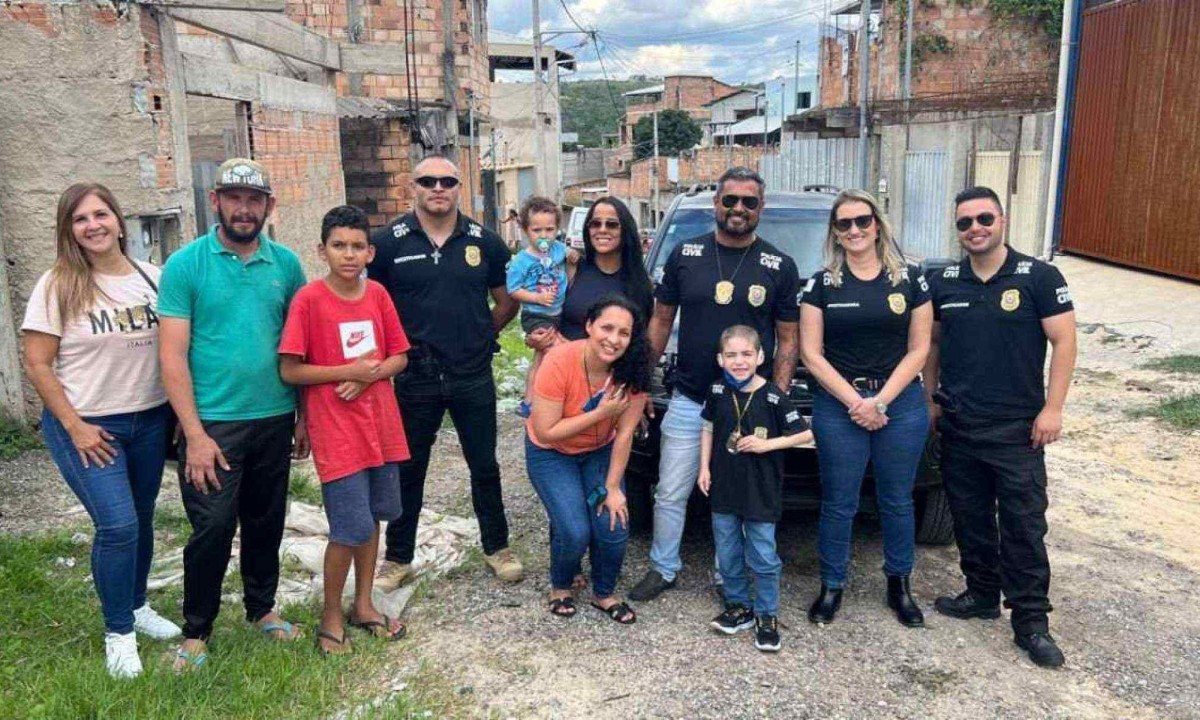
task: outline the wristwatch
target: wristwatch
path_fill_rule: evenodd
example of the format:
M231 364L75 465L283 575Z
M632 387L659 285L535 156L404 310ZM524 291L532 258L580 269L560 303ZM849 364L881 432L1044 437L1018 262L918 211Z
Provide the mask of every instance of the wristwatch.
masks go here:
M881 415L886 415L888 404L880 401L876 401L875 406L877 412Z

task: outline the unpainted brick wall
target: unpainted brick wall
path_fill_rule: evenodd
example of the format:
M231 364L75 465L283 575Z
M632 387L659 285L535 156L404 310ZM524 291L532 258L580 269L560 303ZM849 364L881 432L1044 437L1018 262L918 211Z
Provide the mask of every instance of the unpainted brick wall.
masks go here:
M1015 78L1037 78L1040 82L1051 83L1057 71L1058 38L1050 38L1035 24L1025 20L996 18L983 0L970 4L949 0L924 0L914 4L914 39L942 37L952 48L948 53L934 52L914 56L913 96L982 93L986 97L985 83ZM877 100L902 98L905 43L903 5L896 3L884 3L880 33L871 46L871 95ZM855 36L838 38L823 38L820 57L822 78L821 106L832 107L858 104L859 55ZM843 74L843 45L849 43L848 70Z
M309 276L324 270L316 249L319 243L321 218L331 208L345 202L345 188L342 169L338 122L335 116L309 112L273 109L256 104L252 108L250 131L254 157L265 166L270 173L276 208L272 221L274 237L299 253Z
M411 209L411 193L408 179L411 172L410 148L411 136L407 124L401 119L373 119L361 118L342 120L341 145L346 187L347 202L361 208L368 213L372 227L382 226Z

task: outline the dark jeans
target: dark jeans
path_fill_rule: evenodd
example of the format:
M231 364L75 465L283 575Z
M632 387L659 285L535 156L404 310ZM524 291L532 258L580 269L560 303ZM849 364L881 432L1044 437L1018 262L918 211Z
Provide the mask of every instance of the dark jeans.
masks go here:
M551 553L550 572L552 587L559 590L570 589L574 578L581 568L581 561L585 553L589 554L594 595L599 598L610 597L614 592L623 563L629 528L618 522L615 529L610 529L610 517L608 513L597 514L594 508L588 506L587 497L596 489L605 485L610 463L612 444L587 453L572 455L538 447L526 437L525 443L527 474L549 517Z
M86 422L102 427L115 438L110 443L117 451L114 463L104 468L91 463L85 468L69 435L61 423L46 409L42 415L42 432L48 449L65 480L89 514L95 529L91 555L91 569L107 632L125 634L133 631L133 611L145 604L147 580L154 548L153 515L164 469L167 408L166 404L155 408L137 412L85 418Z
M396 376L395 392L404 422L411 458L400 464L401 517L387 525L385 559L404 564L412 562L425 481L432 449L447 410L455 427L469 470L473 506L481 531L481 542L484 553L490 555L508 546L508 527L503 505L500 471L496 458L497 421L495 383L490 370L471 377L457 377L434 371L420 372L416 369Z
M818 542L822 583L831 588L843 588L847 579L853 521L858 509L862 481L869 460L873 469L877 501L883 533L884 573L890 576L910 575L913 566L915 551L915 527L913 501L914 480L928 434L928 414L921 383L913 382L894 399L888 410L889 423L872 433L854 423L842 402L821 388L814 393L812 425L817 446L822 494Z
M184 551L184 637L207 639L220 609L222 583L227 569L235 533L241 524L240 564L246 620L256 622L273 609L279 576L279 548L283 534L295 418L292 413L272 417L241 421L204 421L205 432L218 444L231 470L216 469L222 488L203 494L187 482L183 463L178 464L182 501L193 531ZM186 439L180 443L180 458L186 457Z
M968 588L978 595L997 600L1002 589L1006 607L1012 608L1012 626L1018 634L1048 631L1050 569L1045 545L1047 500L1044 450L1030 448L1031 420L966 419L946 412L938 425L942 435L941 470L953 518L961 566Z

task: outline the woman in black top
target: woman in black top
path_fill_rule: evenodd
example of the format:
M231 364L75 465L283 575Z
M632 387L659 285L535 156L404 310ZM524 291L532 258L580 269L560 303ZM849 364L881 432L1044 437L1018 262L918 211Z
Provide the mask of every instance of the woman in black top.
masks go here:
M569 285L562 312L559 333L569 341L586 337L585 325L588 308L600 299L615 293L623 294L639 308L643 318L648 318L652 310L652 285L645 268L638 231L634 218L624 203L615 197L605 197L595 201L586 215L583 232L585 258L576 266L568 266ZM536 331L527 338L528 345L537 348L551 346L556 339L551 331Z
M928 430L928 413L918 375L930 348L933 312L926 281L917 267L906 265L875 199L864 191L846 190L834 201L826 243L826 267L809 279L801 303L801 358L815 380L812 425L818 450L823 494L818 542L821 570L821 591L808 612L811 622L830 623L839 609L849 561L851 532L867 462L872 464L884 539L884 570L888 580L887 602L903 625L922 626L923 616L908 590L915 551L915 529L912 488Z

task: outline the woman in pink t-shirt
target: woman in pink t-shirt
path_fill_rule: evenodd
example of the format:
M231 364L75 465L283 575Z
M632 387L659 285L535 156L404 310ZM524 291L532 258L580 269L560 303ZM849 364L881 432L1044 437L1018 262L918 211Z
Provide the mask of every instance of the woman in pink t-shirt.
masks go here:
M532 413L527 423L526 462L528 475L549 516L551 549L549 612L562 618L577 614L571 589L585 553L590 555L593 596L591 604L622 625L636 622L635 612L614 593L623 560L628 533L628 514L623 481L634 434L642 413L649 384L648 345L639 309L622 295L613 295L592 305L587 314L587 337L550 349L535 380Z
M57 213L57 256L54 266L40 278L28 303L22 329L26 373L43 402L42 429L46 445L66 481L89 514L95 528L91 558L92 572L104 617L107 669L115 677L134 677L142 671L135 631L160 640L180 635L180 627L157 614L146 602L146 588L153 550L153 516L164 467L169 413L158 365L157 267L128 257L127 229L116 198L100 184L75 184L60 196Z

